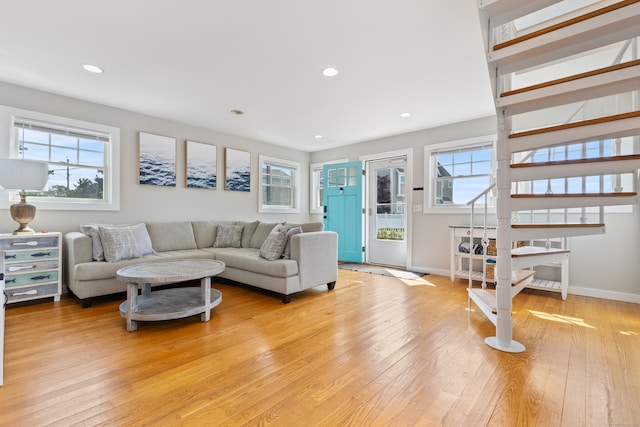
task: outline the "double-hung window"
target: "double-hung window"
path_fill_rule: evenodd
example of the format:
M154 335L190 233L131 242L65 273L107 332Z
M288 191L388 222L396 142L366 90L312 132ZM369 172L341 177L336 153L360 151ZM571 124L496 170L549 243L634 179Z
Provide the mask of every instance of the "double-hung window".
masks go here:
M41 161L48 164L49 174L47 186L43 191L29 193L29 200L44 209L64 209L115 210L119 209L119 171L117 161L119 149L119 129L107 126L31 112L14 110L11 115L11 144L9 148L10 157L24 159ZM10 194L10 201L17 199L17 194Z
M259 156L260 168L260 179L259 212L273 212L300 213L299 201L300 197L300 179L299 175L300 163L263 156Z
M343 163L348 162L347 158L334 160L320 163L315 163L310 165L310 213L314 213L318 214L323 212L323 202L324 184L323 171L324 165L328 164Z
M467 206L467 202L487 188L491 184L495 169L494 154L494 148L495 136L488 136L425 146L425 211L434 212L443 212L449 210L458 210ZM488 197L488 205L493 207L493 200Z

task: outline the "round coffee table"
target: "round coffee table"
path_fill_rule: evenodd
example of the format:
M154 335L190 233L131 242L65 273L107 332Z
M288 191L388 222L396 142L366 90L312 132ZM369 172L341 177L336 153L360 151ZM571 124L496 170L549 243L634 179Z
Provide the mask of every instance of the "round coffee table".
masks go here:
M168 320L201 314L201 321L206 322L210 320L210 310L220 304L222 297L221 292L215 289L211 289L211 277L223 272L226 265L220 261L200 259L187 259L137 264L120 269L115 273L118 280L127 283L127 299L119 307L120 314L127 320L127 331L135 331L137 327L137 321L149 321ZM186 287L166 289L151 292L151 286L156 285L177 283L196 279L200 279L201 287ZM139 286L143 284L142 295L138 295Z

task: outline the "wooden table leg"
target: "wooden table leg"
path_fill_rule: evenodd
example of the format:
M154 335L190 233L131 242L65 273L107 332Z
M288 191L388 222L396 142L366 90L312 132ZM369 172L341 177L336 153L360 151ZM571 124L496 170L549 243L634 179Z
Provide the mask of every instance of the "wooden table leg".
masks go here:
M201 290L202 302L204 310L201 316L201 321L206 322L210 320L211 300L211 277L202 277L201 280Z
M127 283L127 313L126 317L127 323L127 331L133 331L137 330L137 321L132 318L132 314L137 310L138 306L137 302L138 292L138 283Z

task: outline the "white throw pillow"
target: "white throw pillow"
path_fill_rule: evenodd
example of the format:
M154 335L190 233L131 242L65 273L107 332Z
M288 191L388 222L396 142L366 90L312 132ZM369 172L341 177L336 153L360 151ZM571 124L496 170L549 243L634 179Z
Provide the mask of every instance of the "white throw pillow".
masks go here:
M104 253L102 243L100 237L98 228L99 224L89 223L82 223L81 226L81 231L92 239L92 258L96 261L104 261Z

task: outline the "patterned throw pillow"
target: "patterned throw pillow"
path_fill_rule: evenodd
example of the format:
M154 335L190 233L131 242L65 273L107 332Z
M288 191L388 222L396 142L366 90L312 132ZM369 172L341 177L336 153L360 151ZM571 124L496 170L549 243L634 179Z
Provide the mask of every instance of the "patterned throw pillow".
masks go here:
M282 254L282 258L286 259L290 259L291 249L290 240L292 235L303 233L302 228L298 226L299 227L293 227L288 230L287 235L286 244Z
M216 237L214 243L214 248L223 248L227 247L236 248L241 248L241 240L243 225L218 225L216 233Z
M261 257L270 261L276 260L282 256L287 240L287 235L288 227L279 225L275 227L267 237L260 249L260 255Z
M126 224L108 224L84 223L80 225L82 231L92 239L92 256L95 261L105 261L104 251L99 229L100 226L110 229L115 228L128 228L133 232L136 243L137 242L141 255L141 256L156 253L152 246L151 240L145 224L143 223L139 223L134 225Z
M117 262L117 261L141 257L142 253L136 239L136 236L132 227L110 227L100 225L98 228L103 247L105 260L108 262Z

